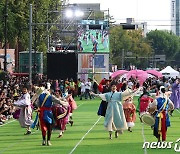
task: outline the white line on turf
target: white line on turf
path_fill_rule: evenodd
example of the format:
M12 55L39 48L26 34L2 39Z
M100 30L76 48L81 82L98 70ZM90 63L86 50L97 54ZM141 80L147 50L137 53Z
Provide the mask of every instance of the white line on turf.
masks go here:
M145 144L146 141L144 133L144 124L142 122L142 136ZM147 150L146 145L144 149L144 154L147 154Z
M96 125L100 120L101 118L100 116L99 118L94 124L86 133L81 139L75 146L69 154L72 154L83 140L86 136Z
M5 122L2 126L1 124L0 127L4 126L17 120L13 120L11 121L10 121L6 123Z
M180 112L177 108L176 110L179 114Z
M81 104L76 107L78 108L85 103L81 103Z

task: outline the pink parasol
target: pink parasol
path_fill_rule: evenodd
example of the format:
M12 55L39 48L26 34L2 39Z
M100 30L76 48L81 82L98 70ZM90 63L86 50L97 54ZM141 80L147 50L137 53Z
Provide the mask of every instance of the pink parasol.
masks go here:
M128 72L129 71L123 70L119 70L115 72L110 76L113 78L118 77L116 76L122 75Z
M133 70L129 71L126 75L128 80L130 78L132 78L130 77L137 78L138 79L141 86L142 86L144 81L148 78L148 75L146 71L140 70Z
M155 70L147 70L146 72L149 74L156 76L156 77L161 78L162 77L162 73Z

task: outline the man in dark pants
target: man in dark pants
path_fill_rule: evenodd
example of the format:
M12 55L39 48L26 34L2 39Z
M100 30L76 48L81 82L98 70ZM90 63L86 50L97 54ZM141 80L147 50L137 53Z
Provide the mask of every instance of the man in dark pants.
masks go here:
M90 99L92 99L90 94L91 88L91 79L89 77L88 80L85 84L85 99L88 99L88 95Z

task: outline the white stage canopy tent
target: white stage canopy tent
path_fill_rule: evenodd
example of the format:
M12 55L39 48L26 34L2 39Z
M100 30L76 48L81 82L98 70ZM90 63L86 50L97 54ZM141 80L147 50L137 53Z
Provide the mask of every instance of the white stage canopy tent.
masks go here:
M161 72L163 76L168 77L173 77L174 78L179 77L180 73L172 68L171 66L167 66L166 68L160 71Z

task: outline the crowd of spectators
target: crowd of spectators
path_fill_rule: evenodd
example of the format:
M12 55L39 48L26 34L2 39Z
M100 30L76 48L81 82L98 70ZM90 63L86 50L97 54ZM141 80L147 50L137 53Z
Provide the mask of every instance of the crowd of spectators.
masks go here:
M10 76L9 74L6 81L1 80L0 83L0 125L1 125L7 120L11 118L14 111L13 102L18 99L21 95L21 90L24 85L28 85L29 81L28 77L24 77ZM73 79L60 80L48 80L46 76L42 76L42 77L38 79L34 85L38 86L43 83L45 85L54 92L60 89L62 93L71 93L73 97L78 96L82 101L82 98L88 99L88 96L91 100L92 99L91 95L88 93L91 91L95 91L93 92L98 93L98 83L89 79L86 80L88 81L78 79L78 81L74 83ZM158 92L158 88L163 85L166 89L171 91L171 86L175 81L175 79L169 78L164 78L160 79L153 77L155 78L148 78L143 84L143 86L147 88L149 92L156 93ZM139 87L139 83L138 80L131 78L128 80L124 78L122 79L118 79L114 81L110 81L112 82L116 82L117 87L119 91L123 91L128 87L132 89ZM30 87L30 94L31 96L35 93L34 92L32 87Z
M21 90L20 90L24 84L28 83L28 77L22 77L10 76L11 75L7 76L7 80L5 81L1 80L0 83L0 125L1 125L7 120L11 118L12 118L12 114L14 111L13 102L18 99L18 98L21 94Z

